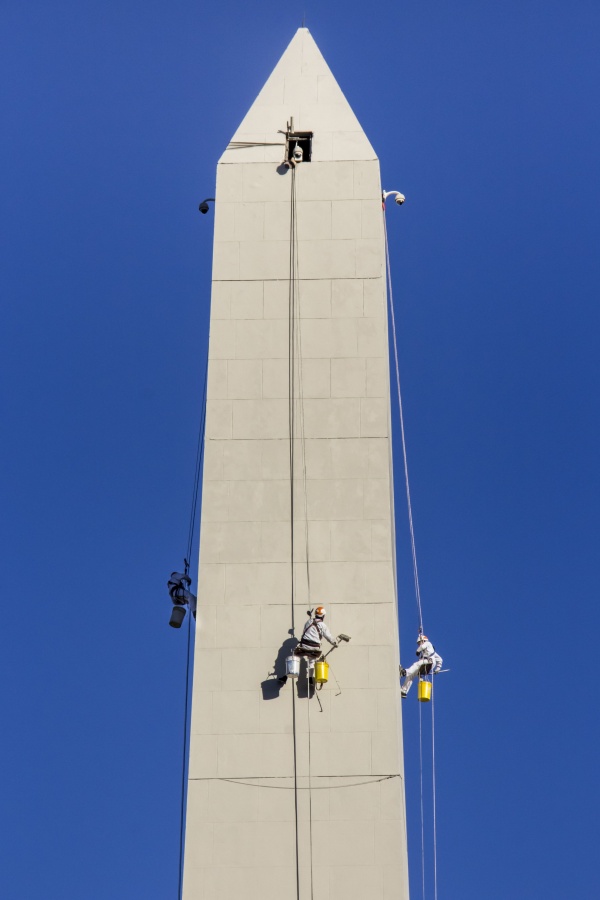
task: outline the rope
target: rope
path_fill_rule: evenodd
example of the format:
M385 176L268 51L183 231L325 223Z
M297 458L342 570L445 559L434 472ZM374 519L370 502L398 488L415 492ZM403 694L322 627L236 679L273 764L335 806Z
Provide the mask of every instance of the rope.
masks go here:
M289 406L288 410L289 426L290 506L290 546L291 568L291 616L292 632L295 627L295 620L294 601L295 597L294 548L294 468L295 434L294 398L295 394L295 325L296 283L295 278L296 266L295 255L296 247L295 236L296 224L295 217L296 213L295 204L296 197L295 182L295 169L291 169L290 233L289 291L288 348L288 364Z
M392 287L388 237L384 202L383 207L383 220L386 262L386 268L388 291L388 297L392 330L396 378L402 444L405 481L411 542L414 581L418 612L418 621L419 633L423 633L423 621L415 542L407 458L402 399L401 392L396 331Z
M179 877L178 898L182 899L183 877L183 862L185 838L185 816L186 782L188 751L188 731L190 684L191 628L191 620L192 616L190 611L188 618L187 649L186 662L184 715L183 732L183 747L181 789L180 820L179 851ZM197 515L198 501L203 459L206 416L206 407L208 364L207 360L205 372L202 404L196 451L193 488L188 531L187 551L184 559L185 575L189 573Z
M178 894L179 900L182 898L183 878L184 831L185 825L185 796L188 732L189 683L190 665L191 629L191 613L188 617L187 649L186 666L185 697L184 714L184 734L183 747L182 770L180 824L179 855L179 881Z
M418 572L408 468L402 398L400 380L396 329L391 276L391 270L386 218L384 200L383 205L383 218L388 296L392 333L401 434L407 503L408 511L415 592L417 604L419 633L423 634L423 621L421 596ZM436 803L435 746L435 728L433 678L432 679L431 709L432 713L432 781L433 847L434 900L438 899L437 872L437 836ZM424 816L422 715L421 704L419 704L419 746L420 792L421 840L421 860L422 896L425 900L425 839Z
M308 526L307 475L303 380L303 362L301 316L299 292L295 291L295 302L293 310L294 315L295 353L297 362L298 404L293 396L293 416L297 407L299 411L300 439L304 516L304 543L308 607L312 608L310 573L310 560ZM310 884L310 897L314 900L313 834L312 797L310 704L311 696L309 682L308 689L307 717L308 721L308 756L309 832ZM291 235L291 240L295 246L292 258L293 278L294 284L297 290L299 281L298 262L297 229L295 185L295 168L293 174L293 217ZM316 696L322 711L321 701L316 692L312 696Z
M270 780L278 780L288 776L241 776L241 778L208 776L202 777L191 778L190 781L223 781L244 786L268 789L293 790L295 786L260 784L253 783L251 782ZM373 784L396 778L403 778L400 773L379 776L345 775L322 775L313 776L313 778L326 778L330 779L356 777L363 777L367 780L342 785L312 786L313 790L327 790L342 789ZM311 789L308 785L307 787L298 787L298 790L307 790Z
M288 345L289 355L288 377L289 381L289 435L290 445L289 450L290 472L290 517L291 599L291 616L292 634L295 629L295 613L294 609L295 593L294 520L294 460L295 422L294 407L295 383L294 379L295 347L296 268L296 196L295 169L291 169L290 225L289 293ZM296 707L295 691L292 690L293 744L295 827L296 881L297 900L300 900L299 834L297 751Z
M434 872L434 900L438 899L437 880L437 837L436 814L436 783L435 760L435 727L434 704L434 680L432 677L432 694L431 698L432 722L432 790L433 812L433 850Z
M201 476L204 445L204 441L206 417L206 402L208 370L208 359L207 361L205 372L202 404L200 421L197 444L192 499L189 522L187 549L185 560L185 573L188 574L189 568L189 560L191 559L194 535L197 516L198 499Z
M312 827L313 823L312 818L312 789L311 766L311 738L310 715L310 682L309 684L309 694L307 706L308 710L308 779L309 813L309 837L310 859L310 878L311 900L313 900L314 894L313 865L313 842Z
M306 449L303 380L303 362L301 316L299 297L296 305L297 315L296 333L297 337L298 387L298 405L300 416L300 439L304 512L304 535L306 572L308 603L309 608L312 608L311 595L310 572L310 561L308 527L307 484ZM295 227L294 232L294 241L296 245L295 256L295 277L297 283L299 279L298 271L297 232Z
M296 412L299 411L299 420L304 516L304 543L308 604L311 605L310 565L308 526L307 481L304 406L302 336L298 283L299 283L296 193L296 172L294 167L291 172L290 248L289 313L289 420L290 442L290 506L291 528L292 628L294 630L294 606L296 581L295 564L295 514L294 491L296 427ZM310 687L309 683L308 708L308 756L310 895L312 900L314 896L312 794L311 766ZM299 896L299 846L298 791L295 691L292 690L293 702L294 776L296 830L296 864L298 900ZM296 378L298 397L296 401Z
M419 581L409 480L402 399L401 391L394 306L393 301L389 247L384 200L383 207L383 220L389 305L392 332L398 401L405 480L409 522L415 591L417 604L419 633L423 634L423 620L420 588ZM434 689L432 677L431 707L432 713L432 793L434 900L438 899L437 860L437 827L436 802ZM424 821L422 716L421 705L419 703L419 743L420 789L421 839L421 857L422 895L425 900L425 844Z
M297 745L296 722L295 697L295 693L292 689L293 734L293 753L294 783L293 787L294 793L295 819L295 841L296 863L296 884L297 900L300 900L300 885L299 862L299 822L298 799L297 766Z
M233 141L229 143L226 149L242 149L260 146L286 146L286 142L270 142L248 141Z
M422 885L422 898L425 900L425 847L424 824L423 782L423 758L422 735L422 706L419 702L419 751L420 773L420 805L421 827L421 863Z

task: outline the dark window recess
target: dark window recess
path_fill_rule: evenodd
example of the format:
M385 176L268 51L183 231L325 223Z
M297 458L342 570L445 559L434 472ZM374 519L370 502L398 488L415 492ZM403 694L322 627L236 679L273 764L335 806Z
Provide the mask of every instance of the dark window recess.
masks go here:
M287 137L287 151L286 160L297 162L300 160L294 158L294 152L298 156L297 150L299 149L302 153L302 162L310 162L312 154L312 142L313 132L297 132L293 133L289 133Z

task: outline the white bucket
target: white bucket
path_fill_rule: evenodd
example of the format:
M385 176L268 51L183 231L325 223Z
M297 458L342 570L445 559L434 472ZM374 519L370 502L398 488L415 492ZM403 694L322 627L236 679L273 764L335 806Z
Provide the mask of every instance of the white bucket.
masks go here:
M288 677L295 678L299 677L300 671L300 658L292 655L286 658L286 676Z

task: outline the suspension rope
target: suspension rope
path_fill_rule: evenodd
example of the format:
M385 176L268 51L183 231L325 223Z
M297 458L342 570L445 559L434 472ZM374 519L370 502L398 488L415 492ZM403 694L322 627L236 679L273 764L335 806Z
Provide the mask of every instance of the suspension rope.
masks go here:
M385 209L385 201L383 207L383 220L389 307L392 327L392 331L398 400L405 480L412 554L413 572L418 613L418 622L419 632L423 633L423 621L416 551L407 459L402 398L401 392L396 331L392 288L390 258Z
M396 326L392 286L389 246L387 230L385 198L382 204L388 297L392 334L401 435L411 546L415 592L417 604L419 634L423 634L423 619L420 586L419 581L410 490L402 399L399 368ZM431 682L431 696L432 780L433 851L434 900L438 899L437 858L436 778L435 765L435 725L433 676ZM419 758L420 782L421 851L422 898L425 900L425 837L424 814L423 762L422 711L419 703Z
M197 517L197 511L203 459L206 416L207 381L208 375L208 360L207 360L205 372L202 403L195 462L194 479L188 533L187 550L185 560L185 571L188 575L193 546L194 535Z
M310 574L310 559L308 525L307 482L306 449L304 405L302 337L300 299L298 294L298 301L296 305L297 319L295 328L297 339L296 349L297 353L298 407L299 413L301 458L304 516L304 543L308 606L312 609ZM297 228L294 227L294 241L296 245L295 254L295 278L297 285L299 281L297 242Z
M290 232L289 289L288 344L288 366L289 406L288 410L289 424L289 460L290 482L290 547L291 569L291 618L292 632L295 628L295 612L294 608L295 592L295 578L294 565L295 561L294 546L294 480L295 432L295 359L296 289L296 243L295 239L296 223L296 211L295 206L296 200L295 169L291 168Z
M185 694L183 724L183 745L181 785L179 850L179 877L178 896L181 900L183 887L183 863L185 839L185 817L186 783L188 752L188 731L190 688L191 626L191 610L188 616L187 647L185 673ZM202 403L195 460L194 477L188 532L187 551L184 559L185 575L189 574L196 522L204 449L208 368L208 358L205 371Z
M308 606L312 609L310 574L310 560L308 526L307 482L303 377L303 364L301 314L299 288L296 205L295 198L295 168L294 171L294 215L292 235L294 246L293 262L294 268L294 279L297 289L295 309L296 320L294 328L296 337L296 343L295 348L297 365L298 400L294 404L294 410L299 409L300 440L304 517L304 544ZM311 758L311 730L310 717L311 685L309 679L308 686L307 708L308 728L307 732L308 742L308 787L309 809L309 849L310 871L310 898L314 898L313 836L312 795Z
M181 788L180 821L179 860L179 883L178 894L179 900L182 898L183 878L183 866L185 823L186 771L187 765L188 724L189 690L190 650L191 644L191 614L188 618L187 648L185 690L184 719L184 729Z
M311 900L314 898L313 858L313 833L312 828L313 824L312 809L312 792L311 761L311 744L310 699L311 701L310 690L311 686L309 681L308 688L308 700L307 704L308 712L307 716L308 722L308 787L309 809L309 837L310 859L310 892Z
M420 780L420 807L421 829L421 864L422 886L422 898L425 900L425 844L424 821L423 781L423 754L422 731L422 707L419 702L419 746Z
M289 331L290 439L290 491L292 590L292 630L294 626L294 606L296 583L295 560L295 508L294 491L296 440L296 415L298 415L302 477L304 524L304 545L307 592L309 609L311 605L310 560L308 524L307 476L305 434L302 336L299 286L296 187L296 170L292 168L290 231ZM313 834L312 807L311 746L310 712L311 685L308 681L308 781L309 817L310 897L314 898ZM294 780L296 827L296 864L298 900L299 896L299 846L298 791L295 690L292 690L293 703L294 767Z
M434 679L432 676L432 694L431 699L432 721L432 795L433 817L433 852L434 874L434 900L438 899L437 876L437 835L436 812L436 781L435 758L435 723L434 706L435 698Z
M291 589L291 617L292 635L295 629L295 567L294 544L294 465L295 421L295 331L297 294L296 285L296 194L295 169L291 168L290 225L289 290L288 345L289 355L288 379L289 383L289 455L290 477L290 529ZM295 828L296 880L297 900L300 900L299 832L297 752L296 703L295 691L292 689L292 712L294 791Z

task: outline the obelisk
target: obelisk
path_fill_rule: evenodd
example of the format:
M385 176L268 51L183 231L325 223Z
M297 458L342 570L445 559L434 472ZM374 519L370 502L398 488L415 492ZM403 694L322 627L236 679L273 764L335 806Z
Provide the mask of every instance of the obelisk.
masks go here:
M194 674L184 876L184 900L408 900L408 887L394 542L389 373L381 187L377 157L307 28L299 28L223 155L217 169L205 453L202 492L196 650ZM325 605L330 631L352 637L331 652L329 681L318 690L304 676L282 683L286 659L301 634L310 608Z

